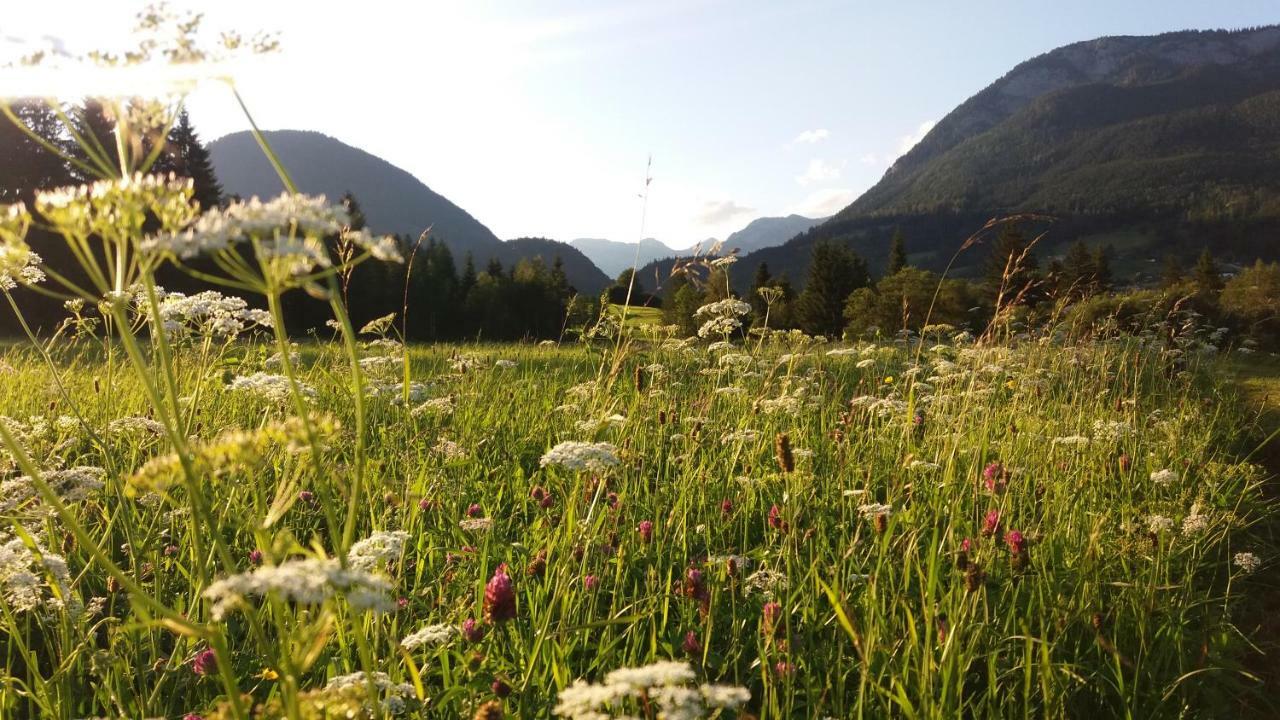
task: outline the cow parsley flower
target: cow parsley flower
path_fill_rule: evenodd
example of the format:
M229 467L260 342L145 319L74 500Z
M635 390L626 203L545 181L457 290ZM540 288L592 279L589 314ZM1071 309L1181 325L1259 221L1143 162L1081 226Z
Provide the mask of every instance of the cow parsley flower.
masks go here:
M344 568L337 559L308 558L288 561L278 565L261 567L216 581L205 590L204 597L213 602L211 613L215 620L221 620L231 611L253 597L274 596L281 599L303 605L318 605L333 597L344 596L353 608L384 613L395 608L395 604L389 595L393 587L387 580L355 567Z
M235 392L243 392L255 395L274 402L281 403L287 402L291 396L291 383L288 377L261 372L248 376L238 376L227 386L228 390ZM297 387L300 393L306 398L313 399L318 395L315 388L305 383L297 382Z
M64 558L48 551L36 539L31 539L30 545L20 537L0 535L0 595L12 613L22 613L42 609L53 611L68 609L77 613L81 608L79 601L71 592L71 577Z
M454 625L444 624L427 625L400 640L400 645L403 649L411 651L423 647L432 647L444 645L458 633L458 629Z
M594 684L579 680L561 692L553 712L559 716L579 720L596 720L609 717L626 705L643 701L656 707L658 717L676 719L705 717L707 713L720 709L737 709L750 700L750 692L742 687L704 684L694 687L690 685L696 677L689 663L673 662L660 662L638 668L623 668L609 673L602 684Z
M372 571L400 558L403 554L409 537L408 533L403 531L377 531L368 537L353 544L349 550L347 555L350 566L365 571Z
M1157 485L1168 485L1178 480L1179 476L1176 472L1170 469L1164 469L1151 473L1150 480Z
M1245 573L1254 573L1261 565L1261 561L1259 557L1253 553L1249 552L1239 552L1233 555L1233 564L1239 568Z
M614 445L602 442L598 443L571 441L566 441L558 444L541 457L539 466L546 467L552 465L557 465L570 470L599 472L609 467L619 464L618 451Z

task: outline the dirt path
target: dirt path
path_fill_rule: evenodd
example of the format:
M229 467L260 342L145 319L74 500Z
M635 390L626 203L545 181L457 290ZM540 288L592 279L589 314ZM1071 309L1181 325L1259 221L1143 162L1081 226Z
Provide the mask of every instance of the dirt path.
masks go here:
M1245 660L1245 669L1262 679L1267 706L1242 708L1244 717L1280 718L1280 561L1275 557L1264 557L1264 568L1249 579L1251 600L1237 620L1237 625L1259 649L1261 653L1251 653ZM1280 434L1276 434L1280 429L1280 362L1272 358L1236 363L1232 369L1232 379L1246 401L1257 409L1257 425L1250 449L1265 438L1273 436L1250 460L1265 467L1269 473L1267 495L1271 501L1280 503ZM1259 530L1271 548L1280 545L1280 520Z

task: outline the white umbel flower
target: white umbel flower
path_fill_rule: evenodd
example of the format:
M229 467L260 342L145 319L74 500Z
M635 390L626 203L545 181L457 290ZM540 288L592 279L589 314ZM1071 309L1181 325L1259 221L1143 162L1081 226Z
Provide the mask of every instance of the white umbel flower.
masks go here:
M457 627L447 624L436 624L426 626L402 639L399 646L410 651L423 647L435 647L445 644L457 634Z
M570 470L598 472L619 463L618 450L613 444L601 442L597 443L573 441L566 441L558 444L541 457L540 462L541 467L557 465Z

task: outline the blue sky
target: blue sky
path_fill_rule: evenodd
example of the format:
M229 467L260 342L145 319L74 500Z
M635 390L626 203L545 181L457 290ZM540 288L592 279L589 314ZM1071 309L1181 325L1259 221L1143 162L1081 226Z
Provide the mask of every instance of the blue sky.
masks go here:
M1043 2L737 2L710 0L627 2L279 2L228 0L219 3L171 2L204 11L210 27L279 30L284 51L237 83L262 127L320 130L400 165L489 225L499 236L600 237L630 241L647 234L676 247L736 230L755 217L796 212L816 216L836 211L868 187L930 124L1021 61L1065 44L1105 35L1150 34L1186 28L1230 28L1280 22L1280 2L1257 0L1211 3L1203 0ZM2 35L32 38L51 34L72 45L93 46L128 28L131 4L73 1L9 11ZM208 87L190 98L193 119L206 140L246 126L225 89ZM652 182L644 224L640 199L648 157L653 156Z

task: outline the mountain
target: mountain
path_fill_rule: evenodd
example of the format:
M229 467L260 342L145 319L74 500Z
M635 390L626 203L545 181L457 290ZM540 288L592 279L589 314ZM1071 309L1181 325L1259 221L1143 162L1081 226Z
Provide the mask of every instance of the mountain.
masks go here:
M637 259L637 244L593 238L572 239L568 244L579 250L587 257L605 274L614 279L624 270L632 267ZM674 256L677 251L652 238L646 238L639 242L639 260L638 264L642 266L654 260Z
M1249 262L1255 257L1275 258L1280 249L1280 57L1280 26L1234 31L1186 31L1147 37L1108 37L1068 45L1022 63L950 112L913 148L893 164L878 183L841 212L783 246L752 253L734 267L738 284L761 262L802 280L813 243L825 239L847 244L881 268L894 227L903 228L911 261L936 270L946 266L965 238L991 217L1022 212L1047 214L1055 219L1032 227L1047 234L1035 251L1042 257L1057 254L1076 239L1111 247L1117 271L1133 278L1158 273L1158 259L1169 252L1190 260L1207 245L1223 260ZM972 273L985 260L981 244L958 255L953 273Z
M557 254L563 259L569 282L583 292L596 292L609 283L579 251L563 243L537 242L503 243L481 222L404 170L376 156L318 132L283 130L263 134L302 193L323 194L334 202L347 190L356 195L371 231L404 235L415 241L429 226L432 235L448 244L459 266L466 252L472 253L476 266L482 268L494 257L509 268L522 258L540 255L549 268ZM208 145L217 177L228 195L272 197L283 192L284 186L250 133L241 131L218 139Z
M740 254L745 254L769 247L781 245L797 235L822 222L822 219L815 219L793 214L783 217L764 217L753 220L746 227L729 235L722 245L721 252L726 253L734 249L738 250Z

